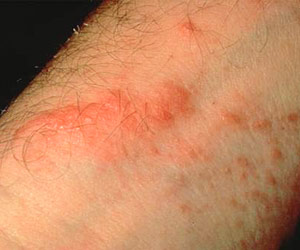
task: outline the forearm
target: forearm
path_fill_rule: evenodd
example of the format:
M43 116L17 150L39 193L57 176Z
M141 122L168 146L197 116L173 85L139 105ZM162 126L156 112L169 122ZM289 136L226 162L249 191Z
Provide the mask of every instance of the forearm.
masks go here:
M277 3L268 4L251 1L229 1L225 3L179 1L155 2L150 4L145 1L123 1L104 10L99 9L89 18L81 30L43 71L16 101L2 119L3 136L2 184L13 197L8 204L21 218L15 220L14 214L1 218L4 232L21 240L25 248L41 246L50 238L55 248L62 247L59 242L68 233L65 227L56 232L51 223L61 224L84 220L85 226L73 231L74 236L81 234L78 246L67 243L74 249L99 249L103 249L130 248L130 244L143 249L161 249L172 246L172 238L176 238L178 249L230 249L234 246L240 249L275 249L284 235L292 226L299 211L298 197L299 165L299 101L298 71L299 45L293 42L300 33L291 9ZM31 240L41 232L33 227L37 224L46 231L35 246ZM27 210L40 219L36 221L25 215ZM80 179L81 186L76 186L69 176ZM98 219L91 221L81 214L92 214ZM36 200L26 198L33 192L37 193ZM54 212L51 197L55 197L56 208ZM92 184L94 188L90 190L85 187ZM167 233L162 238L160 230ZM8 208L2 205L3 212Z
M46 129L57 129L53 126L80 127L88 116L92 116L90 122L97 125L92 130L100 127L102 136L108 135L120 122L122 130L126 128L128 123L137 123L141 134L146 128L146 122L157 131L170 125L172 121L193 122L184 120L188 115L195 122L201 118L191 115L205 110L207 118L206 125L211 126L210 122L216 123L211 116L213 112L226 112L220 110L224 102L228 101L235 90L243 92L250 90L248 81L252 81L259 85L259 79L244 70L239 71L242 79L237 79L235 63L245 64L252 50L245 53L238 48L230 49L238 41L242 46L250 40L256 23L264 14L261 6L247 1L237 5L208 3L204 1L197 4L183 1L162 3L158 1L151 4L141 1L122 1L105 9L100 8L87 20L79 34L75 33L69 42L15 102L1 122L11 120L10 127L15 144L18 137L25 138L44 123L50 122L52 127ZM90 131L92 126L83 126L79 134L94 134L100 132ZM219 88L226 89L226 97L223 92L219 98ZM217 100L221 104L206 108ZM225 76L226 67L233 71ZM104 117L103 121L95 121L100 115ZM70 128L68 132L74 138L74 131ZM248 38L243 38L245 32L249 32ZM242 19L240 15L241 11L245 12ZM229 59L221 56L224 52ZM19 141L20 147L25 142ZM125 135L131 134L126 130ZM237 21L239 25L233 26ZM89 148L96 147L91 144ZM265 38L263 33L261 40ZM131 130L135 126L129 126Z

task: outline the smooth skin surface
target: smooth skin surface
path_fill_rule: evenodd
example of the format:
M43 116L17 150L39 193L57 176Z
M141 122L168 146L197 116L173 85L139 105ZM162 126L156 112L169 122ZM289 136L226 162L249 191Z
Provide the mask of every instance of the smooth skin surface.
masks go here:
M19 97L1 118L0 225L1 234L0 249L51 250L151 249L156 250L196 249L211 250L219 249L268 250L278 249L281 243L292 231L300 213L300 85L299 81L300 57L300 1L262 0L172 0L165 1L125 0L107 2L88 17L86 21L58 54Z

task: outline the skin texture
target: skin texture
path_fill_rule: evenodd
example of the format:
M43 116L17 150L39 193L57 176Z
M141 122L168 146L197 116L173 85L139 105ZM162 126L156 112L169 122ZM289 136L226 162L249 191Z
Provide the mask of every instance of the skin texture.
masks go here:
M84 25L15 102L1 119L0 223L1 227L1 249L56 249L60 250L127 249L269 249L278 249L281 241L291 233L299 215L300 148L299 135L300 118L299 55L299 3L295 1L242 0L238 1L153 1L130 1L108 1L88 17Z

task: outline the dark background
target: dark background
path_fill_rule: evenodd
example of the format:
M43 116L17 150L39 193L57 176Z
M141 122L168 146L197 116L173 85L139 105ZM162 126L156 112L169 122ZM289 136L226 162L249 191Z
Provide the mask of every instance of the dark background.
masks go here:
M102 2L101 0L72 0L68 1L54 0L49 1L39 0L31 1L21 0L17 1L11 0L6 1L0 0L0 70L1 74L0 83L0 108L4 109L10 101L18 95L39 72L43 67L61 47L67 39L73 32L73 28L82 23L85 16Z
M45 1L41 0L31 1L22 0L18 1L6 1L0 0L0 70L1 74L0 83L0 109L3 110L29 83L60 48L72 33L74 28L82 23L87 14L99 5L103 1L99 0L75 0L65 1L57 0ZM295 235L288 241L283 244L280 250L300 250L300 223L298 223L297 229Z

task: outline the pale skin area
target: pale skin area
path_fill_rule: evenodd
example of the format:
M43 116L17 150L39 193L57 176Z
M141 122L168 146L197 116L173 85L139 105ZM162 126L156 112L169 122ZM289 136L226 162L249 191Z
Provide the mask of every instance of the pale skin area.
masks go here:
M300 86L299 81L300 57L300 14L298 1L219 0L199 1L188 0L160 1L128 0L109 4L104 8L100 8L87 19L80 32L75 34L60 53L12 105L0 121L1 129L0 216L1 234L0 249L86 250L103 249L173 249L278 249L281 241L291 232L300 212L299 189L300 173Z

